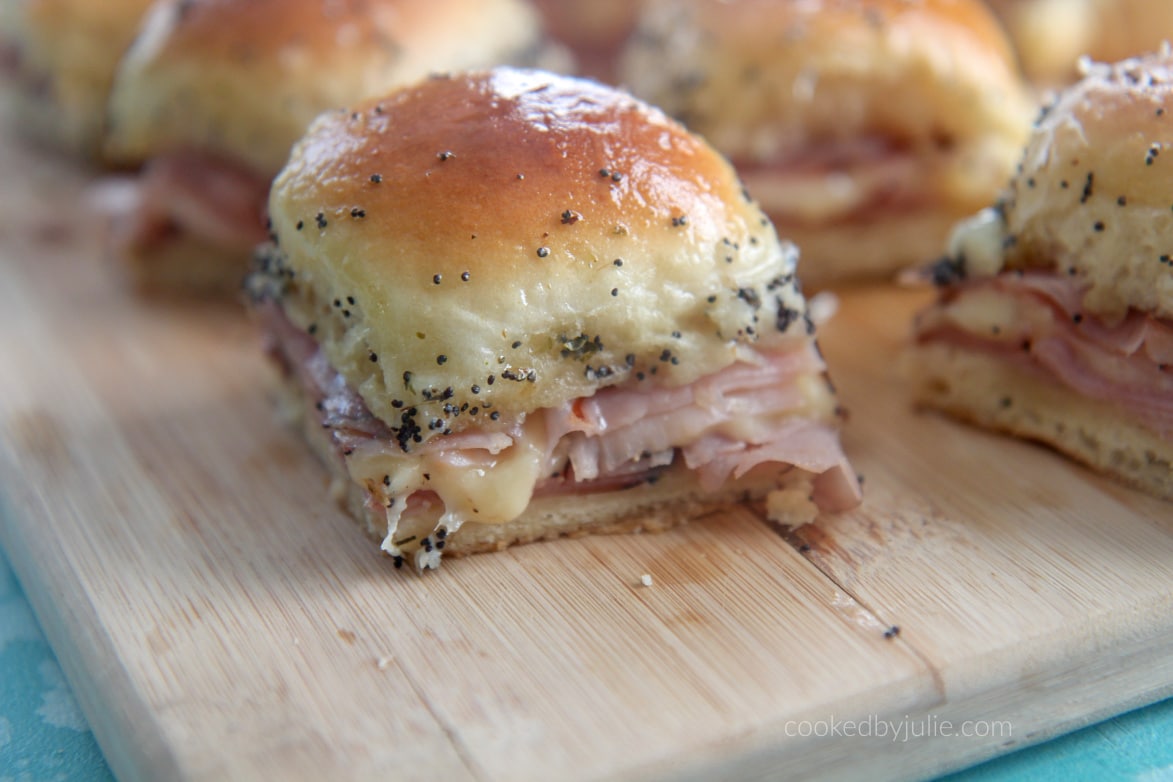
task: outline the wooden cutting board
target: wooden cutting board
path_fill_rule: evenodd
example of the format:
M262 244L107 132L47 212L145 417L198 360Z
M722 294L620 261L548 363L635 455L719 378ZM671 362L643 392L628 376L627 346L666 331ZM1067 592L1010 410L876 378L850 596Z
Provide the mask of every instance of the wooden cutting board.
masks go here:
M846 292L823 343L851 418L845 444L866 479L864 507L788 534L741 508L666 533L567 540L453 561L422 577L398 571L326 496L326 474L269 412L269 377L250 326L235 306L142 300L129 294L101 250L99 223L85 212L85 179L65 164L7 143L0 146L0 474L1 538L114 771L123 779L560 779L909 778L944 772L1173 693L1173 507L1107 482L1041 448L998 438L911 410L894 364L911 313L924 294L881 289Z

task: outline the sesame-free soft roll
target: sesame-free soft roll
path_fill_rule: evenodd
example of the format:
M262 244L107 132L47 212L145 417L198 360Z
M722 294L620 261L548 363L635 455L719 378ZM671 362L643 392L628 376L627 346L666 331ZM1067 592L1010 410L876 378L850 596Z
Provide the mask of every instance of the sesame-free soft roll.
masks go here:
M859 487L837 441L838 408L794 274L796 254L743 191L731 166L708 145L654 108L598 83L535 71L504 68L443 77L317 119L275 182L269 203L274 241L248 285L310 442L346 489L350 508L395 559L433 568L444 552L468 553L586 531L660 529L744 499L765 500L771 516L791 525L858 503Z
M1098 65L1045 110L1025 150L1021 168L1000 203L958 226L947 256L930 270L940 289L939 301L918 317L910 368L920 401L974 422L1046 443L1092 466L1161 497L1173 499L1173 111L1173 57L1167 52L1111 65Z
M802 251L801 274L805 283L817 285L865 277L889 277L900 267L934 258L954 222L987 204L1012 171L1034 111L1004 32L991 12L978 0L802 0L649 0L621 65L621 81L636 94L682 120L733 161L749 189L778 227Z
M105 111L117 65L134 39L142 17L153 0L6 0L0 4L0 78L8 120L15 124L23 135L96 162L100 156Z
M263 213L269 184L312 119L322 112L423 78L432 72L527 60L541 49L537 13L521 0L163 0L148 16L143 31L121 65L111 99L107 154L119 163L144 166L135 197L117 229L119 253L128 260L137 280L150 287L193 289L239 288L253 247L267 238Z

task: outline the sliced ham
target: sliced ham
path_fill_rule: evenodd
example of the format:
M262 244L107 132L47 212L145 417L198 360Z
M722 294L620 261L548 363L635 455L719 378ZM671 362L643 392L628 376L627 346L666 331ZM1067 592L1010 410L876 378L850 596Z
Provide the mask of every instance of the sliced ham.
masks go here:
M1030 271L1005 273L984 281L973 281L973 286L990 285L1007 294L1021 297L1030 295L1048 303L1063 320L1072 324L1081 335L1093 342L1121 355L1131 356L1144 349L1145 354L1156 363L1173 363L1173 325L1146 313L1132 310L1118 323L1107 323L1085 311L1082 304L1084 292L1075 278L1046 271Z
M1005 272L995 277L972 279L947 292L940 306L923 319L918 338L923 341L944 341L973 349L999 352L1003 357L1033 369L1087 397L1119 405L1162 436L1173 437L1173 325L1145 312L1131 311L1118 323L1106 323L1082 309L1083 292L1074 278L1043 271ZM1020 315L1019 322L1002 324L998 333L980 333L961 327L948 317L948 312L966 300L992 290L1013 300Z
M847 140L814 144L797 154L766 161L737 160L736 166L747 188L771 215L784 222L817 224L857 219L864 215L915 209L926 204L933 197L926 174L927 166L937 164L937 152L918 153L877 137Z
M608 388L590 397L546 411L548 435L571 452L576 474L598 476L616 471L624 465L687 444L718 428L750 430L748 422L783 415L801 406L803 397L795 381L800 375L822 372L825 366L812 348L764 356L760 364L738 363L721 372L703 378L690 385L672 389ZM764 429L754 426L752 431L740 431L738 440L757 438ZM588 452L599 461L588 467L584 461L588 450L579 444L585 440L593 442Z
M1089 342L1058 335L1035 340L1029 349L1032 357L1062 383L1088 397L1113 402L1145 421L1164 437L1173 436L1173 374L1161 371L1146 356L1138 354L1134 359L1125 359Z
M859 503L859 485L842 451L835 428L794 414L805 401L797 386L798 378L823 371L823 362L812 345L788 351L757 355L753 362L741 362L686 386L671 389L617 386L601 390L593 396L495 424L493 428L471 428L414 445L410 453L451 466L485 470L492 468L500 455L541 431L542 464L533 487L534 496L609 490L640 483L653 472L681 458L707 489L715 489L761 464L782 463L817 474L815 502L825 510L844 510ZM404 457L393 431L370 413L361 399L330 366L312 338L291 324L277 305L269 303L260 306L263 321L287 371L296 375L341 455Z
M683 449L686 465L698 471L701 486L713 490L728 480L740 478L758 465L772 463L789 464L817 475L813 500L822 510L837 511L849 509L859 504L861 497L859 481L838 444L838 435L827 426L800 418L791 418L779 422L775 427L759 436L757 443L746 443L710 435Z
M116 237L123 249L145 250L155 248L176 236L189 236L229 251L249 252L267 237L264 214L270 179L232 161L203 152L187 151L157 157L147 164L135 183L134 191L116 217Z

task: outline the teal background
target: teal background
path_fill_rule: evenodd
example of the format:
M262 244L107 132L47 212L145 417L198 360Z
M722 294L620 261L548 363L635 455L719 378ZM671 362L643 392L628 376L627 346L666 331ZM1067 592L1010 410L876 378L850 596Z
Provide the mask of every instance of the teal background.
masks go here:
M113 778L6 558L0 551L0 782L107 782ZM1173 782L1173 699L1098 724L1039 746L1020 751L944 778L941 782L1007 782L1019 780L1066 782L1089 780L1109 782Z
M105 781L113 778L23 593L6 559L0 551L0 782Z

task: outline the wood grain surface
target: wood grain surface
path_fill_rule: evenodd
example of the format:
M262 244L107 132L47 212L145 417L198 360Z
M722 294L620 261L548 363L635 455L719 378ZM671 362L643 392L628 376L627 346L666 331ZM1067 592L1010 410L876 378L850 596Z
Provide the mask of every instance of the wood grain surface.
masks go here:
M0 145L0 536L115 773L122 779L589 779L920 778L953 769L1173 693L1173 507L1108 482L1039 447L998 438L910 408L896 365L910 314L925 294L882 288L842 292L840 312L824 333L824 348L851 416L844 443L866 480L863 508L789 533L738 507L660 535L598 537L537 544L456 561L422 577L399 572L327 497L325 472L270 412L271 381L254 332L236 305L145 299L132 294L102 250L101 224L89 209L88 180L68 164L6 142ZM877 732L880 721L921 736L850 736L846 732ZM993 735L957 736L965 721Z

